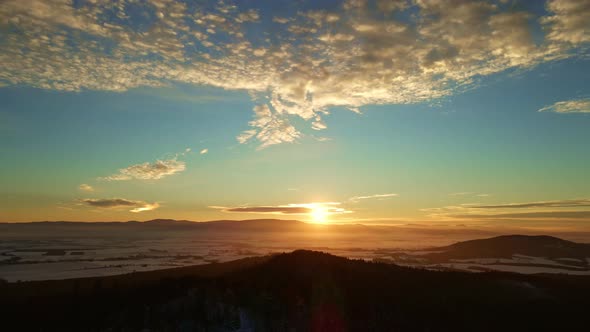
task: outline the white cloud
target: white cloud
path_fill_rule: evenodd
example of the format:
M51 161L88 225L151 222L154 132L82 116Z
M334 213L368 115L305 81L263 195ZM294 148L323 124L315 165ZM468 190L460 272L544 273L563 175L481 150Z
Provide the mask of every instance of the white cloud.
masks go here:
M553 15L543 18L543 22L547 24L549 29L547 38L553 41L577 44L590 41L590 30L588 27L590 20L590 1L584 0L549 0L546 5L547 9L554 14Z
M254 137L261 143L260 148L264 148L276 144L287 142L293 142L302 136L302 134L290 124L288 117L276 111L274 113L267 104L254 106L254 112L255 118L248 124L255 129L246 130L236 137L239 143L245 143Z
M394 193L388 193L384 194L377 194L362 196L356 196L349 198L349 201L353 202L357 202L361 200L376 199L385 199L399 196L398 194Z
M313 129L319 130L327 127L321 118L330 107L341 106L353 110L372 104L404 104L428 101L453 94L475 85L479 78L513 68L530 68L542 62L583 54L589 40L590 3L583 0L549 0L546 5L548 13L544 18L520 9L504 10L496 3L462 0L454 1L452 6L443 1L376 1L377 10L366 1L344 1L342 6L323 11L294 11L292 17L274 17L272 36L248 33L250 28L265 29L263 8L239 11L238 6L221 2L216 5L193 4L170 0L149 0L142 6L131 0L110 1L100 0L85 2L75 6L67 0L5 0L0 3L0 27L3 32L3 43L0 52L0 82L8 84L22 84L40 88L73 91L85 89L119 91L141 86L161 86L175 82L249 91L257 104L251 128L236 137L241 144L256 138L262 147L297 141L304 133L292 124L292 116L310 122ZM543 29L548 32L543 40L533 40L531 29ZM392 15L401 10L411 11L412 15ZM152 17L143 27L135 27L136 23ZM259 107L266 107L270 112L260 112Z
M285 24L289 22L290 20L291 19L280 17L273 17L272 21L277 23L284 24Z
M467 196L472 197L470 196L479 197L490 197L491 195L486 193L468 192L456 192L454 193L450 193L449 196Z
M91 186L87 184L80 184L78 188L83 191L89 192L93 192L95 189Z
M101 180L114 181L120 181L136 179L141 180L155 180L184 171L186 167L185 162L174 159L168 160L158 160L153 163L146 162L141 164L134 165L121 169L116 173L110 176L100 178Z
M590 113L590 99L576 99L578 100L560 101L548 106L542 108L537 111L539 112L544 112L567 113Z
M259 19L260 18L258 12L255 10L252 9L245 12L238 14L237 19L238 22L257 22Z

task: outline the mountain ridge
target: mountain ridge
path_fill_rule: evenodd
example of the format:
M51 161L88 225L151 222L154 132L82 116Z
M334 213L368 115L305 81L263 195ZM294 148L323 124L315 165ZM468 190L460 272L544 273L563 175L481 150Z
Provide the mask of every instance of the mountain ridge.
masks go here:
M303 223L307 223L302 221L291 219L276 219L272 218L252 219L224 219L201 221L197 221L178 219L157 218L143 221L134 220L120 221L88 221L66 220L46 220L36 221L14 222L0 222L0 225L6 224L9 225L21 225L44 224L44 225L51 224L170 224L179 223L177 224L185 223L198 224L222 222L227 222L272 221L282 222L283 221L295 221Z

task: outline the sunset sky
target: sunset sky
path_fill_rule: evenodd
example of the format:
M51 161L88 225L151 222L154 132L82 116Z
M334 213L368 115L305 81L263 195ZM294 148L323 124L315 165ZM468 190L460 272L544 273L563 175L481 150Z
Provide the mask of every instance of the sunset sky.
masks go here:
M0 9L0 222L52 220L119 221L164 218L195 220L273 218L323 222L343 222L391 224L438 224L567 228L588 227L590 215L590 1L454 1L450 7L447 1L292 1L52 0L3 0Z

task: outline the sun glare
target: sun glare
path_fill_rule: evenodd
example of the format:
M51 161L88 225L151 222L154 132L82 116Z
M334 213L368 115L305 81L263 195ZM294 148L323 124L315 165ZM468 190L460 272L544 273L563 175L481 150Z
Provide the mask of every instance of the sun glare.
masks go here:
M326 221L328 213L325 208L321 207L314 207L311 212L311 216L314 222L323 223Z

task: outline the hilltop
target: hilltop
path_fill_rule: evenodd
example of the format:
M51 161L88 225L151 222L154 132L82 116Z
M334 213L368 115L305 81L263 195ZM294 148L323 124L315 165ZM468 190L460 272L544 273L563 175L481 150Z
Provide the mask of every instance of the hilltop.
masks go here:
M479 239L459 242L445 247L434 248L433 250L437 250L444 251L444 254L456 258L476 258L499 257L510 257L516 254L531 256L552 258L569 257L581 258L590 257L590 244L577 243L565 240L555 237L542 235L538 236L522 235L506 235L485 239Z

